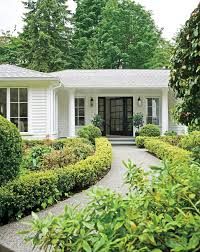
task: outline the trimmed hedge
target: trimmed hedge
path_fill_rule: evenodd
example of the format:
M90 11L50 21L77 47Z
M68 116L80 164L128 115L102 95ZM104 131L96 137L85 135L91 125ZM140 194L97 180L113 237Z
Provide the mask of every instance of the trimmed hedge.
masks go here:
M192 132L188 135L184 136L181 140L179 144L180 147L187 150L192 150L192 149L200 146L200 131L194 131Z
M92 144L95 144L95 139L102 136L102 133L100 129L91 124L92 125L87 125L82 127L78 132L78 136L82 138L88 139Z
M28 214L32 211L35 211L44 208L62 198L66 197L66 193L71 191L85 188L93 184L107 173L111 166L112 154L112 150L111 145L106 138L98 138L96 141L96 150L95 154L73 165L51 171L35 172L22 176L8 183L4 186L0 188L0 223L6 223L11 220L21 217Z
M171 162L172 163L189 163L190 159L191 161L190 155L192 154L188 151L178 147L174 146L171 145L171 144L161 141L163 140L156 139L150 138L152 139L145 139L144 144L145 147L149 152L154 154L159 158L163 160L167 160Z
M144 148L144 142L146 138L147 140L147 137L143 136L137 136L136 138L136 142L135 142L137 147L140 148Z
M15 125L4 118L5 117L0 116L0 186L9 180L10 180L14 178L18 175L21 161L22 161L22 140L19 131Z

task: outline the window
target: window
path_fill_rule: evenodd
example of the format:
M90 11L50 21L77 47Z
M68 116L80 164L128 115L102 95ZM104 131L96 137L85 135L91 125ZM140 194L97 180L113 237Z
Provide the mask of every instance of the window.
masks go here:
M147 124L152 124L159 125L159 98L147 98Z
M0 88L0 115L6 118L7 116L7 89L5 88Z
M20 132L28 132L28 93L26 88L11 88L10 91L10 121L16 125L19 128Z
M85 125L85 99L83 98L75 98L75 125L77 126L81 126Z

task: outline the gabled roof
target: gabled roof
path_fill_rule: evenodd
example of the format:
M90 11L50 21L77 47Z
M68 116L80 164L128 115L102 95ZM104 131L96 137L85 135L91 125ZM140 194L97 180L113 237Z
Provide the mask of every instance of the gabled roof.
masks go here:
M37 71L31 70L13 65L5 64L1 64L0 67L0 80L17 79L37 80L58 80L58 78L51 75L51 74L39 72Z
M157 88L168 87L169 77L169 70L151 70L131 69L125 70L127 69L111 69L109 70L67 70L51 73L53 75L59 77L62 83L65 87L84 88L142 88Z

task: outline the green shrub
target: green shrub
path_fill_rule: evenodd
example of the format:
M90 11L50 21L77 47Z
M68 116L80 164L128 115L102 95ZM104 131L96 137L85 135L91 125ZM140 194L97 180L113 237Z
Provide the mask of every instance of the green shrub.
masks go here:
M6 119L1 116L0 117L0 185L15 177L16 177L19 172L20 165L22 158L22 142L20 134L18 130L15 125L10 122Z
M182 138L185 136L183 135L178 135L174 136L161 136L158 138L164 142L166 142L174 146L179 146Z
M79 137L88 139L90 142L94 144L95 142L95 138L97 138L101 136L102 135L101 130L97 127L96 127L93 125L89 125L82 127L78 132Z
M50 147L43 145L36 145L29 150L28 155L27 153L23 159L23 161L22 166L30 170L39 170L41 167L44 155L52 152L52 149Z
M87 187L93 184L106 174L110 168L111 164L111 158L112 150L109 141L105 138L98 138L96 141L96 149L95 154L73 165L70 165L63 168L47 171L31 172L31 173L20 177L8 183L4 186L0 187L0 223L5 223L13 219L21 217L30 213L30 211L44 208L62 198L65 198L67 193L71 191Z
M166 136L177 136L177 132L176 132L172 130L173 131L167 131L163 134Z
M180 144L179 144L181 148L188 150L191 150L196 147L200 146L200 131L194 131L189 134L190 135L185 136L181 139Z
M144 148L144 142L147 137L141 136L137 136L136 139L136 146L139 148Z
M153 137L160 136L160 130L158 126L156 125L150 124L146 124L148 125L144 125L140 131L139 135L142 136Z
M157 157L163 160L167 160L173 163L189 163L191 153L188 151L178 147L170 145L170 144L157 139L150 138L150 139L145 140L144 144L146 149L151 153L155 154Z
M195 165L190 166L184 165L172 165L166 164L160 167L156 167L156 174L146 174L143 169L138 168L131 161L126 165L128 169L127 176L127 181L130 187L130 193L124 197L107 189L94 188L90 193L90 203L83 209L79 210L66 205L64 213L58 216L54 216L50 215L45 218L38 219L37 215L33 214L33 218L30 222L30 228L26 233L28 239L39 249L43 248L44 251L49 251L49 247L54 251L97 251L118 252L125 251L129 252L148 251L157 252L166 251L199 251L200 241L200 213L199 208L200 194L199 190L200 186L200 167ZM148 175L151 175L151 180L146 179Z

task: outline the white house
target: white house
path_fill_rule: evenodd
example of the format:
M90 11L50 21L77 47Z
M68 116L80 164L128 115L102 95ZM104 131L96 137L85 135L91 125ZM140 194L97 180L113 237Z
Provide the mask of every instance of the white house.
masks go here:
M126 136L133 135L133 129L128 124L128 118L135 113L140 112L144 114L145 123L153 123L158 125L163 133L168 130L173 130L179 133L185 133L185 127L174 123L170 116L170 112L176 101L172 92L168 89L169 75L169 70L66 70L48 74L30 70L11 65L0 65L0 114L17 125L23 137L30 139L57 138L62 137L72 137L76 135L76 131L82 126L91 123L92 118L97 114L101 115L105 121L103 134L109 136L117 135Z

